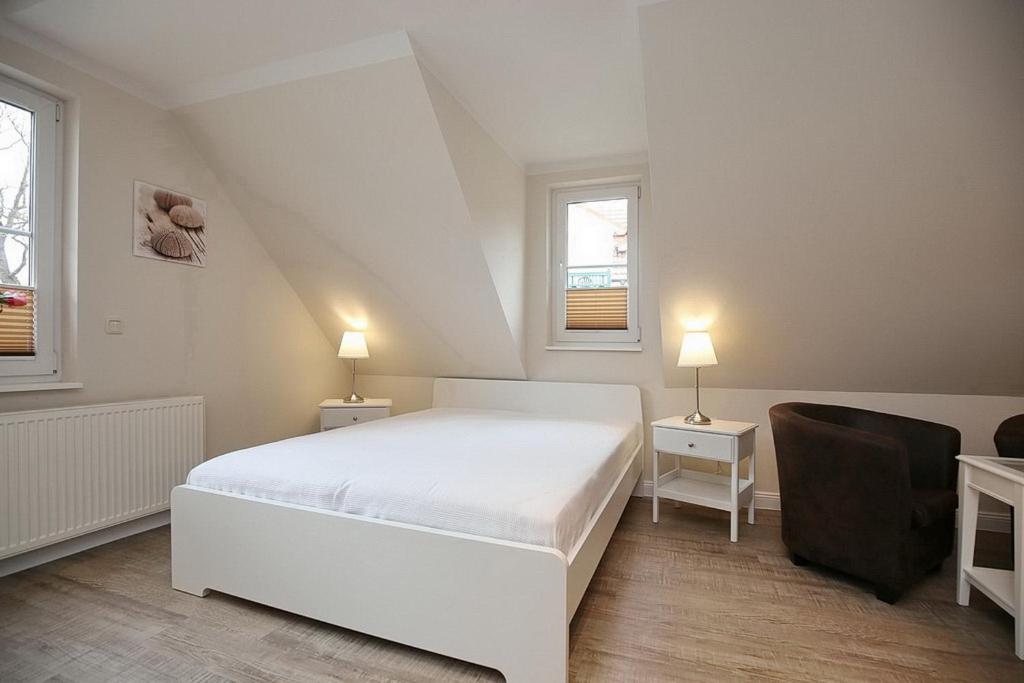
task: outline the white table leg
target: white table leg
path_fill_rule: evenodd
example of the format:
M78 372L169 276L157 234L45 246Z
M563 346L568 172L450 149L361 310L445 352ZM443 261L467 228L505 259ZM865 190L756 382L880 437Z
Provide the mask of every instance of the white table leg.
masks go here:
M1024 659L1024 540L1024 497L1024 488L1017 486L1018 495L1013 507L1014 521L1014 569L1015 601L1015 654L1020 659Z
M731 519L730 540L734 543L738 541L738 528L739 512L738 489L738 481L739 463L734 461L731 465Z
M653 497L653 523L659 523L659 501L657 491L659 476L659 452L654 449L652 461L653 481L652 499Z
M756 451L751 453L748 465L748 477L751 482L751 496L748 509L748 525L755 525L755 496L756 488L755 484L756 480Z
M979 492L970 486L971 477L970 468L965 468L960 497L960 523L959 538L957 603L963 606L968 606L970 597L970 585L966 578L965 570L973 567L979 498Z

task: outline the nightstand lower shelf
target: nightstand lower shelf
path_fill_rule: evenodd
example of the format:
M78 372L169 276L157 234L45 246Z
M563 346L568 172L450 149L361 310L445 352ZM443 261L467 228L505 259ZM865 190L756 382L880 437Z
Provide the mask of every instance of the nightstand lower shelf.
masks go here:
M674 470L660 477L656 493L658 497L728 511L733 509L731 490L731 478L728 476L692 471ZM753 491L753 481L741 478L738 482L738 501L740 506L748 506L751 502Z
M965 579L1012 616L1017 617L1014 602L1014 570L1010 570L981 567L965 567L963 571Z

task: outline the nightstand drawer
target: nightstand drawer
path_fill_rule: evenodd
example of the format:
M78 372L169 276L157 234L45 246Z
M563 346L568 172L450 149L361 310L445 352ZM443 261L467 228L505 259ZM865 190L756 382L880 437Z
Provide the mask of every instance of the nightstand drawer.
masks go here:
M655 427L653 431L654 450L666 453L732 462L734 438L726 435L703 433L678 429Z
M321 427L323 430L344 427L389 417L390 409L386 407L367 407L363 408L351 408L321 409Z

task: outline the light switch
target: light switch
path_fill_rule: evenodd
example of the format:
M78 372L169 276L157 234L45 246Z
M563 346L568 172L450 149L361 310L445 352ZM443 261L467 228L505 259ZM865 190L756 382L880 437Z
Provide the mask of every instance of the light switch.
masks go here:
M123 334L123 321L119 318L107 318L105 322L105 332L109 335L119 335Z

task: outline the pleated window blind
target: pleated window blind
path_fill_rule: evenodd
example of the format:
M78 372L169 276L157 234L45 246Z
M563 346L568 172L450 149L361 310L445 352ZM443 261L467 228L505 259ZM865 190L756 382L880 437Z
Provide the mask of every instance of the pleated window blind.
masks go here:
M17 306L4 305L0 317L0 356L30 356L35 354L35 302L34 291L27 289L5 287L0 284L0 292L17 292L25 295L28 302L25 306Z
M626 330L628 326L628 287L609 287L607 288L566 289L566 328L570 330Z

